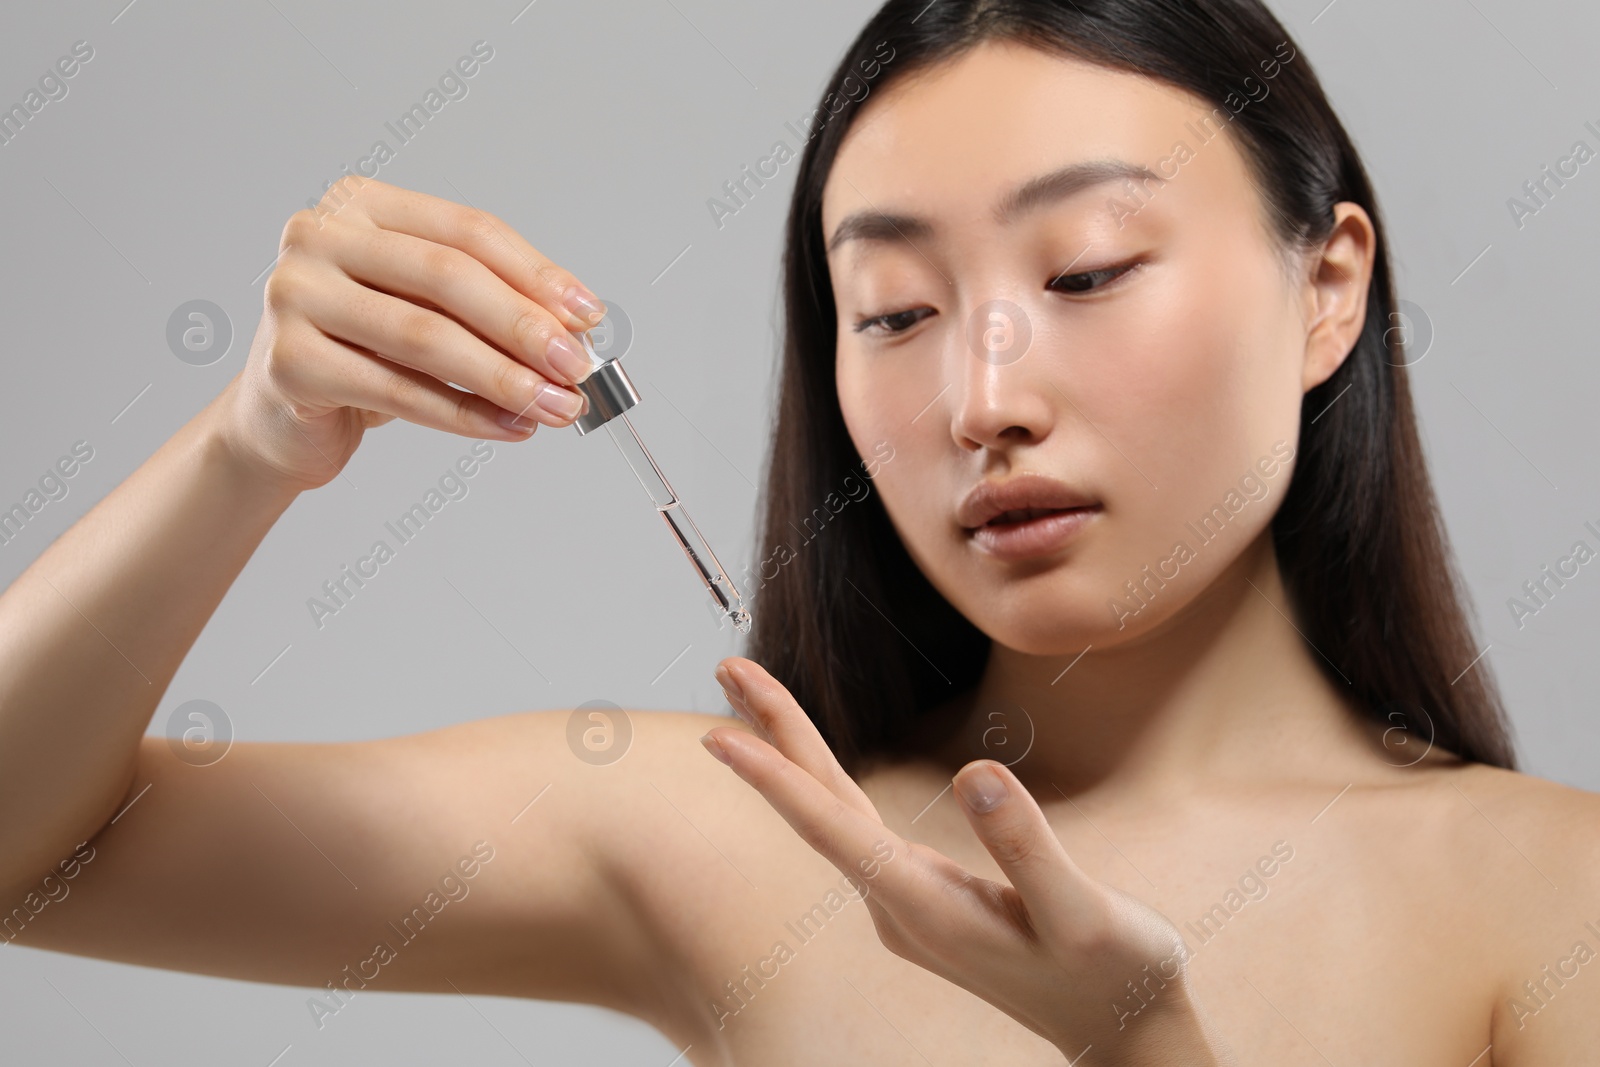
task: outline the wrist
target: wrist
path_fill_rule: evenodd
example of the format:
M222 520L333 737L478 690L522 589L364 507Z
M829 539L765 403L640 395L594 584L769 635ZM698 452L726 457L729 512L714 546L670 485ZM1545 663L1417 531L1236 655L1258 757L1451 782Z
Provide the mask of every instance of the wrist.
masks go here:
M253 416L243 411L239 393L242 383L242 375L232 380L199 414L197 427L207 459L227 475L229 485L282 511L308 486L273 464L248 444L252 429L246 424Z
M1124 1027L1104 1034L1085 1050L1086 1041L1079 1041L1074 1049L1057 1044L1073 1067L1236 1067L1237 1061L1229 1047L1196 1002L1185 994L1140 1015L1137 1019L1124 1019Z

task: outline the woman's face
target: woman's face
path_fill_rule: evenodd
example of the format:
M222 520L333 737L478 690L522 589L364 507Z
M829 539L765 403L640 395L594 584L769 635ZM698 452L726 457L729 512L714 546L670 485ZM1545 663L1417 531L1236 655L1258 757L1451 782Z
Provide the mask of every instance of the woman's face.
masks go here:
M867 102L842 145L824 191L823 221L838 313L836 382L845 422L862 457L886 439L895 450L874 479L888 514L919 568L953 605L998 643L1036 655L1110 646L1148 631L1194 598L1266 528L1290 480L1302 395L1337 366L1309 356L1316 288L1292 279L1264 226L1263 207L1220 109L1161 82L992 42L936 68L892 84ZM996 208L1031 180L1073 164L1117 162L1147 167L1165 181L1091 180L1037 185L1001 219ZM1042 486L1046 491L963 508L974 488ZM1057 509L1073 506L1024 521L1016 508ZM1000 523L978 525L998 506L1011 509Z

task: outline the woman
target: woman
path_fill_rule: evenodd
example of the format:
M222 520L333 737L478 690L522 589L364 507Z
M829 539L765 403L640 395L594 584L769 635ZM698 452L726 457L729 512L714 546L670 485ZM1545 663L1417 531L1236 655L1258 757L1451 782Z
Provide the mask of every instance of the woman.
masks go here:
M314 987L307 1009L321 1027L362 989L482 992L603 1004L650 1021L698 1063L1566 1064L1600 1043L1600 979L1582 977L1600 937L1594 797L1517 774L1497 694L1461 606L1413 422L1382 228L1368 179L1304 57L1256 0L918 0L884 6L831 78L798 171L785 257L787 338L749 659L725 659L716 674L742 724L692 713L637 714L627 757L601 767L572 756L564 710L517 714L391 740L335 745L240 743L213 767L192 768L143 731L168 679L264 534L298 494L334 478L369 428L397 417L473 438L516 443L579 412L571 339L604 312L579 282L492 216L371 181L290 219L248 364L219 396L35 562L3 597L4 880L16 900L72 873L72 904L23 917L26 944L156 966Z

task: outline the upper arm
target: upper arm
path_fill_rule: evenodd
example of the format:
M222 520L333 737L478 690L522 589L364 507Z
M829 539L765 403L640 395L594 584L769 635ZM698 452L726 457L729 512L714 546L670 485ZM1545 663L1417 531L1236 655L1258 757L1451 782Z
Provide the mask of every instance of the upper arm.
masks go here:
M334 744L236 743L221 761L205 768L187 765L158 736L143 739L129 804L47 885L19 890L4 935L15 943L159 967L320 988L485 992L594 1003L634 1012L650 1001L650 937L598 858L628 823L627 814L607 798L630 772L627 759L603 768L578 760L567 746L567 711L548 711L500 717L397 738Z

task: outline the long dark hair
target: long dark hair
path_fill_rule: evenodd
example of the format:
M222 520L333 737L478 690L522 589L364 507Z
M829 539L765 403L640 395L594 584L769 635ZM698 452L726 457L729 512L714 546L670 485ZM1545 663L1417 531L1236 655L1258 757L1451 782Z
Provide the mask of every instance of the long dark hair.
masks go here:
M762 553L750 653L793 692L848 771L867 757L912 752L926 744L930 708L976 684L989 654L990 640L935 590L911 560L875 493L844 500L873 458L858 455L844 424L834 378L836 318L821 227L822 191L839 146L869 91L991 40L1005 40L1170 83L1220 106L1247 93L1290 34L1257 0L889 0L860 32L826 86L813 134L802 152L787 224L783 277L786 327L773 442L763 496ZM1334 203L1348 200L1364 207L1378 232L1364 331L1337 373L1304 396L1296 469L1271 529L1299 629L1319 652L1317 663L1379 720L1468 760L1514 768L1515 756L1497 686L1476 647L1416 428L1383 223L1364 166L1304 55L1278 67L1268 95L1240 109L1232 122L1283 249L1316 247L1331 233Z

